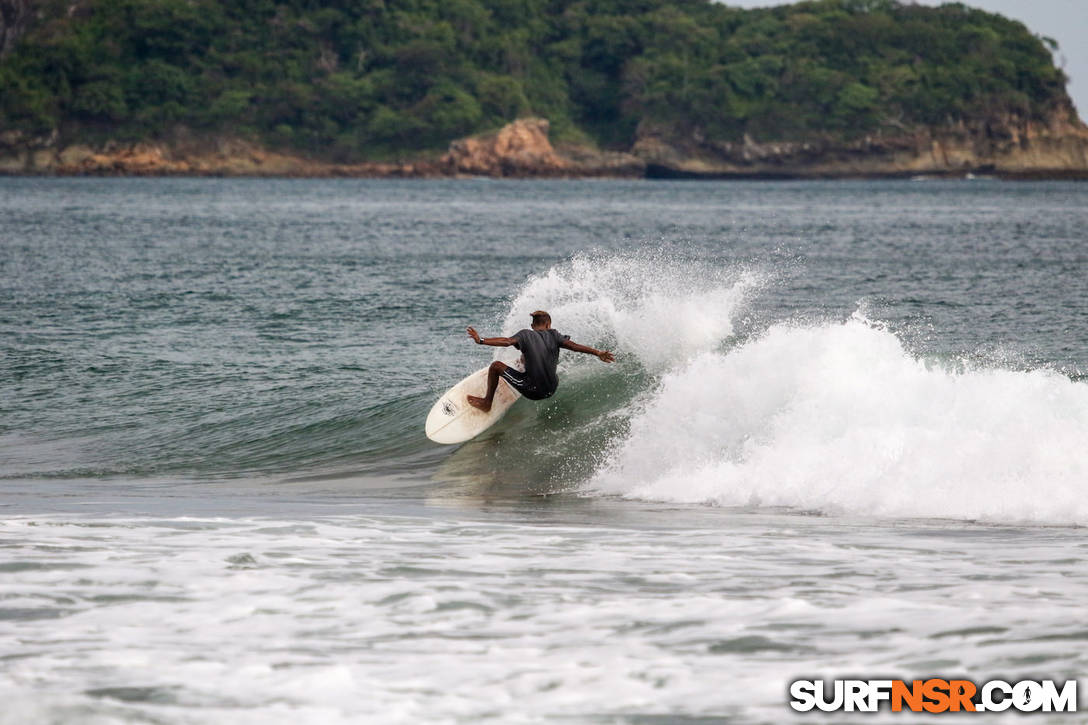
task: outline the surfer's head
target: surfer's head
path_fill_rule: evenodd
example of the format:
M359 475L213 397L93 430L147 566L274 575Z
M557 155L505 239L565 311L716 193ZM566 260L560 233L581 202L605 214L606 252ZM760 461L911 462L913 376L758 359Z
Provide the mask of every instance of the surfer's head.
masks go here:
M539 310L531 313L532 323L532 328L537 329L546 329L550 328L551 322L551 316L545 311Z

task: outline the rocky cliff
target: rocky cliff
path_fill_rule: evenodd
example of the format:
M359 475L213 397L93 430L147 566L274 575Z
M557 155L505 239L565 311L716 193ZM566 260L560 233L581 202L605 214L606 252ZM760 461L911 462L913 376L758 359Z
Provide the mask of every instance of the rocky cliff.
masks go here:
M432 177L479 176L524 178L533 177L780 178L892 177L896 176L990 174L1007 178L1088 178L1088 129L1069 108L1063 108L1044 123L1007 116L980 123L950 125L944 128L907 130L898 135L871 136L848 144L825 141L757 143L748 137L736 142L715 142L694 131L684 133L643 123L629 152L604 152L581 146L552 146L546 119L522 118L494 132L454 141L443 156L393 163L338 164L265 148L250 142L230 138L202 139L180 130L167 140L132 144L107 143L97 149L86 145L61 146L56 137L30 138L14 133L0 134L0 174L112 175Z
M0 133L0 173L17 174L98 175L274 176L315 177L345 176L360 177L433 177L444 176L537 177L643 176L646 165L636 156L572 146L557 151L550 142L548 120L527 117L511 123L497 131L454 141L443 156L402 162L374 162L338 164L281 151L273 151L237 138L200 139L181 129L163 141L127 144L109 142L98 148L82 144L63 146L54 135L35 139L15 132Z
M756 143L746 135L740 142L713 142L702 137L697 131L685 134L645 125L639 129L632 153L646 163L648 176L666 178L771 178L775 177L806 178L936 175L992 174L1006 178L1088 178L1088 128L1079 120L1071 107L1062 107L1044 122L1003 115L983 122L951 124L942 128L919 128L892 135L871 136L849 143L826 141Z
M447 174L504 177L575 177L598 176L642 176L646 169L642 160L632 154L600 151L581 146L569 146L556 151L549 139L549 122L543 119L529 118L519 120L507 125L495 133L454 141L440 163L439 171Z
M122 176L274 176L297 177L364 176L417 176L423 174L416 164L381 163L333 164L290 153L270 150L243 139L219 137L195 140L185 133L176 134L168 139L135 143L108 142L98 147L83 144L59 145L52 138L28 139L10 134L0 134L0 174Z

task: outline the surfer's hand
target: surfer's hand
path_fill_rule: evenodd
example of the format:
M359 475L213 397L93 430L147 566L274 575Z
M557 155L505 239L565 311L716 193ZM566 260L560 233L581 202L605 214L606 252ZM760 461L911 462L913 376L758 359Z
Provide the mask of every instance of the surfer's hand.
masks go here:
M597 356L601 361L606 363L610 363L614 362L614 355L608 350L599 352Z
M477 343L475 344L481 344L481 339L479 335L476 330L472 327L468 327L467 330L468 335Z

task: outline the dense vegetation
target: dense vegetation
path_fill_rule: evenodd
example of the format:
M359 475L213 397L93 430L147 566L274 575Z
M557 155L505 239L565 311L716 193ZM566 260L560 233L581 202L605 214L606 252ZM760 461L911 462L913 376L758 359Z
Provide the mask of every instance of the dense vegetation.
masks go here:
M1019 23L957 4L934 8L899 4L891 0L820 0L760 10L741 10L701 0L236 0L41 0L28 30L0 63L0 127L39 134L58 129L66 139L153 138L181 125L197 133L232 133L341 160L383 156L444 146L453 138L498 126L523 114L549 117L556 135L616 147L628 146L643 119L711 139L848 138L1009 112L1040 117L1065 100L1065 79L1043 42Z

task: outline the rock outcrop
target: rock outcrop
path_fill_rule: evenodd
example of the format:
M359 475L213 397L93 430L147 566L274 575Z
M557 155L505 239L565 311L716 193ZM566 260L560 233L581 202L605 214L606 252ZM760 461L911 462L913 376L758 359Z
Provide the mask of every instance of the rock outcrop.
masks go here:
M924 128L893 135L870 136L847 144L827 141L757 143L747 136L737 143L710 142L696 132L681 135L672 130L642 124L632 152L647 163L647 176L663 178L810 178L912 176L916 175L961 176L968 174L990 174L1008 178L1088 178L1088 129L1068 107L1057 111L1045 122L1007 116L973 124L961 123L938 129Z
M13 144L0 134L0 173L113 176L198 176L375 177L416 176L438 173L431 168L434 164L382 163L336 164L269 150L250 142L235 138L195 139L187 133L177 133L169 140L128 144L109 142L97 149L83 144L59 145L47 138Z
M538 118L524 118L508 124L495 133L471 137L453 142L441 162L445 170L452 174L500 177L576 177L599 176L643 176L646 165L638 158L630 154L597 151L586 147L574 146L564 147L560 153L552 145L549 139L549 121Z
M518 120L505 126L497 132L463 139L453 142L442 161L452 173L485 176L560 176L568 174L572 164L557 155L548 137L549 125L548 120L532 118Z
M497 131L454 141L442 157L403 162L340 164L272 150L244 140L229 138L200 138L178 128L168 140L130 144L107 143L98 148L60 143L56 134L33 138L11 131L0 134L0 173L14 174L200 176L385 177L483 176L525 178L590 177L714 178L814 178L989 174L1010 178L1088 178L1088 129L1069 108L1055 113L1046 123L1005 116L982 123L953 125L940 129L918 129L891 136L873 136L849 143L825 141L757 143L747 136L736 142L710 141L695 131L685 133L643 122L630 153L606 152L578 145L554 147L550 141L548 120L533 118L519 119Z
M235 138L198 139L184 129L176 130L168 140L130 144L107 143L98 149L82 144L65 145L58 143L57 134L34 139L14 131L0 135L0 173L21 174L171 176L411 177L451 176L534 177L644 176L645 164L633 155L573 146L557 151L548 138L549 122L543 119L519 119L497 131L454 141L442 157L406 162L366 162L351 164L334 163L272 150Z

